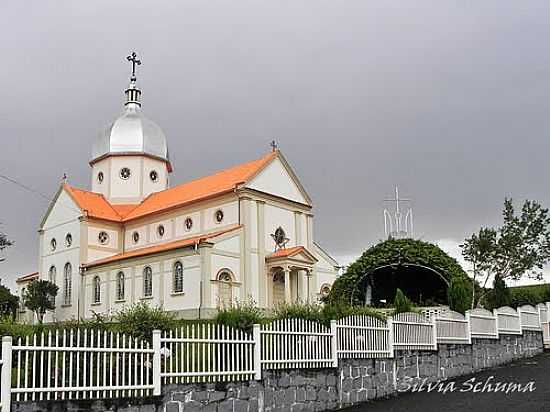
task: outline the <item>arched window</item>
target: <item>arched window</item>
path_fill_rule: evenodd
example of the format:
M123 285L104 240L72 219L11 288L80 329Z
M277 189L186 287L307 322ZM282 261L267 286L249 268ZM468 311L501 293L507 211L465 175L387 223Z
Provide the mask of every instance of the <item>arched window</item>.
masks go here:
M52 265L50 268L48 273L49 279L48 279L50 282L55 284L56 282L56 267Z
M68 262L67 262L64 267L64 277L63 288L64 304L66 305L70 305L72 300L72 265Z
M143 296L146 297L151 297L152 295L152 269L149 267L145 267L143 271Z
M123 272L119 272L117 275L117 300L121 301L125 299L125 276Z
M232 273L227 269L222 269L218 274L217 278L218 282L218 307L223 308L231 307L233 300L233 283L234 279Z
M94 303L100 303L101 299L101 284L99 276L95 276L93 281L94 299Z
M325 298L329 295L331 288L332 287L328 284L323 284L320 289L320 296L321 298Z
M173 292L176 293L182 293L183 291L183 266L181 262L177 261L174 265L173 278Z

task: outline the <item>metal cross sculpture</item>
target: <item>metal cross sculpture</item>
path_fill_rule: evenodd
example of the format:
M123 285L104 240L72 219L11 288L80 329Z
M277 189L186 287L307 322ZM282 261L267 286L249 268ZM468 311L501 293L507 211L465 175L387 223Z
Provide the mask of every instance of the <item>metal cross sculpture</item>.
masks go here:
M132 72L131 81L136 81L135 71L137 66L141 65L141 60L137 59L137 55L136 52L132 52L131 55L127 56L127 60L131 62L132 62Z
M270 143L270 145L272 149L273 153L274 152L277 150L278 146L276 141L274 140L273 139Z
M290 239L286 236L286 234L283 228L279 226L271 236L275 243L275 251L285 248Z

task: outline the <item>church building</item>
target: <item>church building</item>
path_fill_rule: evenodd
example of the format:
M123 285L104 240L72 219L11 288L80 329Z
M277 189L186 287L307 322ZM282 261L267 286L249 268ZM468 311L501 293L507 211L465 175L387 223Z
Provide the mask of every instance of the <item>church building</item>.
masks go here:
M141 90L136 87L135 65L140 63L134 54L128 57L134 67L123 112L99 137L93 146L91 162L91 190L82 190L63 182L46 213L39 230L40 244L39 278L52 281L59 287L55 313L45 320L65 320L73 318L91 318L94 314L111 315L125 307L138 302L146 302L185 318L210 317L220 308L242 301L253 301L261 308L272 308L283 302L315 302L328 292L338 273L338 263L314 241L313 202L279 149L274 144L272 151L260 157L201 178L170 187L170 175L172 169L166 137L160 127L142 114Z

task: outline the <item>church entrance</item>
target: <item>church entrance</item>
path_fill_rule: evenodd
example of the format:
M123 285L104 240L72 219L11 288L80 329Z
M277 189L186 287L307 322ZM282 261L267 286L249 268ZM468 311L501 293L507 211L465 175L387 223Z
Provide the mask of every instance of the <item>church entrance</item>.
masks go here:
M285 303L285 275L283 270L279 270L274 274L273 279L273 306L275 307Z

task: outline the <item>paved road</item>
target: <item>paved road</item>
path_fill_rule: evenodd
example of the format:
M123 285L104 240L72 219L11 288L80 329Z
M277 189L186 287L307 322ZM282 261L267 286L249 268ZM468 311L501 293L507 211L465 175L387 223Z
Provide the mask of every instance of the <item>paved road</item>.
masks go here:
M527 412L550 411L550 353L545 353L536 357L516 362L499 368L469 376L454 378L456 391L444 393L435 391L429 392L425 391L416 393L408 392L387 400L378 400L359 406L347 409L346 412L387 412L391 411L424 412L449 412L460 411L501 412L516 411ZM497 392L477 392L469 391L461 392L461 389L469 389L471 384L466 382L475 377L473 384L481 382L478 388L482 388L485 382L492 384L496 382L504 382L521 383L528 391L507 393ZM530 392L528 384L530 381L534 381L534 390ZM486 381L492 376L492 380Z

